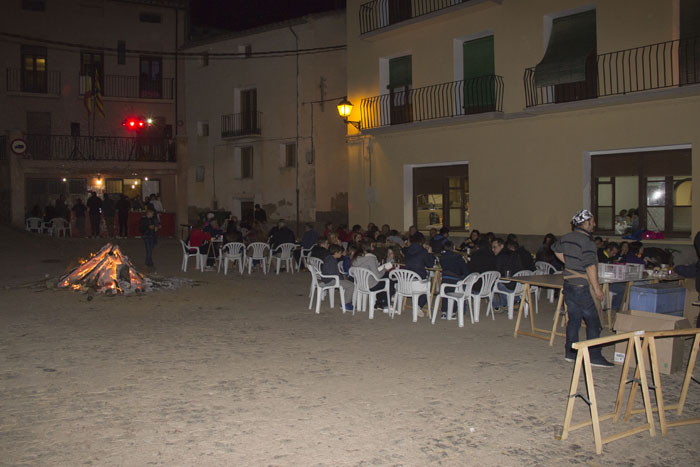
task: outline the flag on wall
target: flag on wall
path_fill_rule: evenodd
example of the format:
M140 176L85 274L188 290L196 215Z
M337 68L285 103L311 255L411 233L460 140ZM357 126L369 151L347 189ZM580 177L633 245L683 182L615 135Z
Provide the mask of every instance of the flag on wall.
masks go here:
M85 82L84 97L84 105L86 110L89 117L93 110L94 102L92 88L92 78L86 75L84 82Z
M94 85L94 106L98 114L101 118L105 118L105 116L102 98L102 93L100 81L99 76L97 69L95 70Z

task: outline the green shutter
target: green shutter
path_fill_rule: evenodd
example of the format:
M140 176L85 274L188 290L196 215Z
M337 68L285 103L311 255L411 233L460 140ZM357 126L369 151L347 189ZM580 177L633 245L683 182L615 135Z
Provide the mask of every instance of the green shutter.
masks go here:
M494 77L495 73L494 54L494 36L489 36L463 43L464 103L465 114L476 113L492 110L495 103L495 84Z
M535 68L535 83L538 87L585 81L586 77L586 59L596 48L596 13L594 9L577 14L553 19L551 34L546 52L542 60Z
M494 40L493 36L490 36L463 43L463 54L464 80L466 81L473 78L495 74L494 55Z
M412 83L412 57L409 55L395 58L389 60L389 89L405 86L410 86Z

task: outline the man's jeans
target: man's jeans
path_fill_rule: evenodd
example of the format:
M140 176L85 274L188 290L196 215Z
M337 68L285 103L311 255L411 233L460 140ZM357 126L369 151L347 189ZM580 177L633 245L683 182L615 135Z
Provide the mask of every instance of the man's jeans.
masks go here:
M568 281L564 281L564 299L568 309L568 322L566 330L566 355L571 356L575 355L575 351L571 348L571 344L579 341L579 333L582 318L586 323L586 337L588 340L598 338L602 327L599 316L588 285L583 285L579 286L570 284ZM602 356L600 346L589 348L590 355L593 360Z
M152 253L153 249L155 245L155 238L143 237L144 241L146 253L146 258L145 262L147 266L153 266Z

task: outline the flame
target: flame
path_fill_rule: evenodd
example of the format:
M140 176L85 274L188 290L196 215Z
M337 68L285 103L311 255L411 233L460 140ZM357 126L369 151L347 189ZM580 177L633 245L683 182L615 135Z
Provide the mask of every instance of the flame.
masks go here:
M95 287L99 292L124 293L125 288L129 291L142 291L150 286L144 276L136 271L130 263L127 257L122 254L118 246L107 244L99 252L91 254L88 260L81 259L78 267L59 280L58 287L69 287L74 290L79 290L84 287Z

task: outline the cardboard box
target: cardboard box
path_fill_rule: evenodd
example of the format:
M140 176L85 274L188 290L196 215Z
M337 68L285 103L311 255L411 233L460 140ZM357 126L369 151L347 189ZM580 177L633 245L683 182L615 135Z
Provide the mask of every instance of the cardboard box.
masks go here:
M682 317L633 310L629 313L618 313L616 319L614 328L617 333L623 333L642 330L649 331L684 329L691 327L687 319ZM670 374L684 368L684 338L659 338L655 340L656 344L659 371L663 374ZM618 364L624 363L627 342L620 342L615 345L614 361ZM645 355L645 366L649 369L648 355ZM634 355L630 366L634 367L636 363Z

